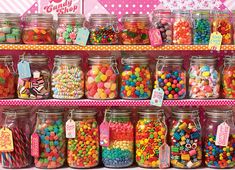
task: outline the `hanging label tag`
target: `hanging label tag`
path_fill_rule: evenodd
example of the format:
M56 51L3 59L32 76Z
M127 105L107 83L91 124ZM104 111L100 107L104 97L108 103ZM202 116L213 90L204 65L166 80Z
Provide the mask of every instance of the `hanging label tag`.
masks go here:
M217 32L212 32L214 33L211 33L209 44L209 49L212 50L220 51L222 41L222 37L221 33Z
M84 27L83 28L79 28L77 32L77 35L75 43L76 44L83 46L86 46L89 36L90 33L88 29Z
M149 30L149 35L151 46L155 46L154 47L162 45L163 42L162 41L161 33L160 33L159 29L157 29L153 28Z
M170 148L167 143L164 143L160 146L159 151L159 162L160 160L159 167L160 169L169 168L170 166Z
M163 102L164 92L161 88L155 88L152 93L151 100L150 99L150 104L156 106L161 107Z
M14 147L13 142L12 131L8 128L4 127L0 129L0 152L10 152L14 151Z
M31 136L31 156L38 158L39 156L39 150L40 142L39 135L37 133L33 133Z
M19 62L17 66L18 68L19 77L22 79L26 78L30 78L31 76L31 72L29 62L28 62L24 60L23 60Z
M66 138L75 138L76 136L76 132L75 121L71 119L69 119L66 123Z
M229 137L230 131L230 126L225 122L221 123L217 128L216 139L215 144L218 146L227 146L228 144Z
M109 134L110 136L109 126L108 122L105 121L101 123L100 128L100 145L103 146L108 147L110 143L109 138L110 137Z

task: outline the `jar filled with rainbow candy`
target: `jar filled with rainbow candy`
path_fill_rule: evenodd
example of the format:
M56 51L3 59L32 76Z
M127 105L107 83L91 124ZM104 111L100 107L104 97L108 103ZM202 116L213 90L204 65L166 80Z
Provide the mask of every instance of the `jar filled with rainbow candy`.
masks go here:
M205 114L206 114L205 130L204 141L204 151L205 163L207 167L219 169L226 168L234 168L235 166L235 128L233 118L233 112L232 110L224 109L215 109L206 110ZM226 129L229 127L230 129L227 134L218 134L220 136L217 136L218 131L218 126L221 126ZM228 139L224 138L225 137L221 135L228 135ZM222 137L222 140L222 141L218 138Z
M184 99L186 96L186 72L184 68L183 67L183 58L178 56L161 56L157 58L156 59L157 62L156 65L155 79L154 88L161 87L164 92L164 99Z
M71 110L70 120L71 118L74 122L75 120L75 125L76 131L75 138L69 138L67 142L67 161L69 166L75 168L89 168L97 166L99 163L99 133L98 124L95 117L96 115L96 111L92 110Z
M138 112L139 114L139 119L136 126L136 139L135 143L136 149L136 161L139 166L147 168L158 168L160 163L159 160L159 150L162 145L166 142L167 128L165 121L164 110L160 109L145 109L147 110L142 110Z
M198 110L190 108L186 108L182 109L177 109L173 111L170 128L170 136L171 158L171 165L175 168L196 168L200 166L202 162L202 152L201 127L199 117Z

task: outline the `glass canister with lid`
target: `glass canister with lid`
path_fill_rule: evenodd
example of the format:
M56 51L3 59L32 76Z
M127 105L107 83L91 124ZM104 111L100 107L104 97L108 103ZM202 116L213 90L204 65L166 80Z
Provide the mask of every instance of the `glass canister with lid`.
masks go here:
M83 97L84 95L84 73L81 67L81 64L82 60L80 56L73 56L65 55L59 56L59 55L55 57L54 62L54 67L52 71L52 92L53 92L52 96L53 98L62 99L79 99Z
M136 139L135 143L136 151L136 161L139 166L147 168L155 168L159 167L160 162L159 161L159 150L162 145L162 144L166 142L167 130L166 122L165 121L164 110L162 109L143 109L137 113L139 113L139 119L136 126Z

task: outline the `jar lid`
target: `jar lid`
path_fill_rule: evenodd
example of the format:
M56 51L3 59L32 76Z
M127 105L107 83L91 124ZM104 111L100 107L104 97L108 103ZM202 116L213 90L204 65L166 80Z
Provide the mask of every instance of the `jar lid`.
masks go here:
M113 63L111 62L116 61L116 58L113 56L108 57L96 56L92 56L94 57L89 57L88 60L89 62L94 63L108 63L106 62L111 63Z
M85 16L81 14L59 14L58 17L58 19L63 19L61 20L66 19L72 19L70 20L74 19L78 20L81 21L79 20L84 21L85 20Z
M0 55L0 61L3 62L12 62L12 56L8 55Z
M125 14L122 18L122 22L134 22L138 21L143 22L149 22L149 16L146 14Z
M0 13L0 22L4 22L5 20L5 22L12 21L14 22L15 20L15 22L20 21L20 14L16 13Z
M118 20L116 15L112 14L91 14L89 19L91 23L92 22L112 22L116 23Z
M74 64L78 62L81 62L81 57L80 56L70 55L56 55L54 59L54 61L60 63L58 62L65 63L74 63Z
M27 14L25 17L26 21L29 22L33 21L44 22L53 22L53 15L51 14Z
M210 10L205 10L201 9L203 10L196 10L191 13L194 15L209 15L210 14Z
M205 113L207 117L220 118L225 117L229 119L233 116L233 111L231 110L217 109L209 109L205 111Z
M225 62L235 62L235 56L230 56L228 55L223 58L223 59ZM234 63L230 63L232 64Z
M9 109L4 109L3 112L4 115L7 116L17 116L15 117L24 116L28 116L29 112L30 111L22 108L15 109L11 108L7 108Z
M146 109L138 111L138 113L142 116L164 116L164 110L162 109Z
M44 55L33 55L27 54L29 55L22 55L20 56L20 60L24 60L30 62L48 62L48 57Z
M184 116L182 115L195 117L199 116L199 113L198 109L194 108L178 108L176 109L172 112L173 116Z
M184 60L181 56L160 56L155 59L158 63L163 64L161 63L165 63L168 64L166 63L178 64L182 64Z
M48 115L53 115L54 116L55 115L62 116L64 112L63 110L59 109L40 109L36 112L39 116Z
M92 109L87 110L83 109L84 110L78 109L74 109L76 110L70 110L70 114L72 111L72 116L75 117L87 117L91 116L91 117L96 115L97 114L96 110L90 110Z
M121 60L122 64L148 64L150 60L148 57L144 57L138 56L139 57L135 56L131 56L129 57L123 57Z
M131 111L130 111L127 109L110 109L112 110L108 110L107 113L108 115L121 116L125 116L129 117L131 115Z
M190 15L190 10L173 10L173 14L175 14L178 15L176 14L181 15Z
M225 14L228 15L230 14L230 11L228 10L212 10L211 13L215 15Z
M201 63L212 62L214 63L217 62L218 58L217 60L217 57L211 56L192 56L190 59L191 62Z

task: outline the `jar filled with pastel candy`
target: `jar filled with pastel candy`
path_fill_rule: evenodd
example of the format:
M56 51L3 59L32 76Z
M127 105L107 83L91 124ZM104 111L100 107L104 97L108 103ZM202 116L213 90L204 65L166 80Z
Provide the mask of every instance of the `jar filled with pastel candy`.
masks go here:
M160 32L163 44L171 45L172 43L172 16L171 11L167 10L155 10L153 13L152 23L152 27L155 28L157 28Z
M31 127L32 129L31 124L29 118L29 113L26 109L4 109L3 111L4 121L3 128L6 132L7 129L11 131L12 135L13 143L13 151L3 152L1 152L1 159L2 167L12 169L16 169L28 167L30 166L32 162L32 158L30 154L30 145ZM3 136L2 135L1 138L1 145L4 145L5 147L9 147L8 138L6 138L7 141L3 140ZM7 135L9 133L5 133L4 132L0 133L3 135L3 134Z
M119 35L118 24L118 20L116 15L110 14L91 14L90 19L90 43L93 44L99 45L102 44L118 44L119 40L118 33Z
M62 167L64 164L66 157L66 142L64 126L65 128L63 116L64 114L65 113L61 110L51 109L46 109L44 110L38 110L37 115L37 120L35 129L34 133L36 133L39 137L40 141L39 146L39 157L34 157L34 159L35 167L40 168L50 169Z
M201 128L198 111L192 108L186 108L184 109L176 109L173 113L171 121L170 132L170 136L171 158L171 165L175 168L196 168L200 166L202 162L202 149L201 132Z
M25 25L23 30L22 39L25 44L54 44L55 40L55 30L53 26L53 15L49 14L27 14L25 18Z
M6 13L1 13L0 16L0 43L6 43L11 44L20 43L21 41L21 31L20 18L20 14Z
M193 12L193 44L198 45L205 45L209 44L210 37L211 31L210 15L210 11L206 10L198 10Z
M132 165L134 158L134 131L133 126L131 122L131 112L127 110L117 110L113 109L113 110L108 111L105 118L108 123L109 129L109 145L107 146L102 146L102 161L105 167L114 168L119 168L128 167Z
M176 11L172 12L174 13L173 32L173 44L178 45L191 45L192 43L192 25L190 11L184 10L186 11Z
M189 93L189 97L195 99L203 99L218 98L220 94L220 74L219 69L217 65L217 58L212 56L193 56L190 60L190 66L188 76L189 74L189 85L188 89Z
M206 166L207 166L211 168L221 168L219 169L226 168L234 168L235 166L235 128L233 118L233 114L232 110L224 109L217 110L219 109L215 110L207 110L206 112L206 116L204 142L204 152L205 162ZM227 133L220 129L228 129L226 128L230 128L230 129ZM228 135L228 138L225 137Z
M167 129L165 121L164 112L164 110L160 109L146 109L148 110L143 110L139 111L139 119L136 126L136 139L135 143L136 151L136 161L139 166L147 168L158 168L159 166L159 150L162 145L162 144L166 142Z
M75 125L76 131L75 138L72 138L68 139L67 144L67 161L69 166L75 168L89 168L97 166L99 163L99 139L98 124L95 117L96 115L96 111L92 110L71 110L71 114L69 118L75 121Z
M121 35L121 38L122 44L128 45L129 44L139 44L141 45L150 44L149 36L148 32L149 32L150 23L148 15L144 14L125 14L122 18L122 23L123 27Z
M157 64L156 62L155 83L154 88L156 88L161 87L164 92L164 99L184 99L186 96L186 72L184 68L183 67L183 61L184 61L182 57L174 56L161 56L157 58L156 57Z
M85 20L85 18L83 15L73 14L62 14L58 15L58 25L56 31L56 43L59 44L75 44L76 39L78 30L79 28L83 27L83 24Z
M54 67L52 71L52 97L58 99L79 99L83 97L84 95L84 74L81 65L82 60L81 57L77 56L69 56L64 55L60 56L56 56L54 60Z
M86 85L85 83L86 89L86 97L90 99L115 99L118 95L117 89L118 87L118 76L116 76L120 73L118 72L116 59L113 57L107 57L96 56L88 58L88 62L89 66L86 76Z
M230 13L228 10L224 10L218 11L219 10L214 10L212 14L213 14L212 25L212 32L219 32L222 36L222 44L224 45L228 45L232 44L232 38L233 40L232 31L232 24L231 20Z
M17 89L18 98L23 99L45 99L49 98L50 94L50 71L48 65L48 60L47 56L41 55L33 55L35 56L28 55L24 56L24 55L20 57L20 60L18 64L18 70L19 76L18 80ZM23 67L24 68L29 68L27 69L26 69L19 68L19 64L23 65ZM24 67L25 66L26 66L29 65L28 67Z

